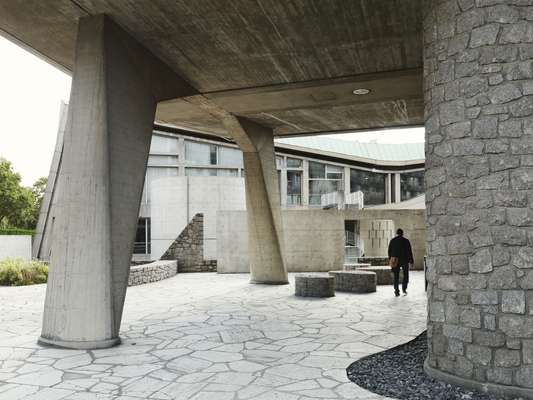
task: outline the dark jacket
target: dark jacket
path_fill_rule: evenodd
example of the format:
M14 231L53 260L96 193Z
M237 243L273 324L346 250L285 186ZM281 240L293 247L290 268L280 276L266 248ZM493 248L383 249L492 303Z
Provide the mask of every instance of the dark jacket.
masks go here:
M400 266L405 266L410 263L414 262L413 258L412 249L409 240L401 236L397 236L390 241L388 249L388 257L398 257Z

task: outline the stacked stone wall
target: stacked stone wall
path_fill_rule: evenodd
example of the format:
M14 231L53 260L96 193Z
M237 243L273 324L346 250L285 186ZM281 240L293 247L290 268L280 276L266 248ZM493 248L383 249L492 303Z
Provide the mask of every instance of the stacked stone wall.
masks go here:
M203 214L198 213L194 216L191 221L180 234L176 240L171 245L161 258L161 260L178 260L178 272L216 272L217 268L217 264L216 260L204 260L203 255L204 230L203 227Z
M533 237L533 0L433 0L426 2L424 13L424 69L426 117L426 183L429 298L428 334L429 344L428 371L438 372L497 391L533 398Z

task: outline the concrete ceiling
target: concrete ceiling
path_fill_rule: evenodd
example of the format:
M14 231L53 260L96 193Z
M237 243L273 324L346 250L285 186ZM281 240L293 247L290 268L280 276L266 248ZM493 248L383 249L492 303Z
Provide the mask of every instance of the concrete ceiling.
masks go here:
M71 70L73 65L77 19L84 16L106 13L201 93L224 109L272 128L277 135L284 135L416 125L423 125L421 10L423 0L185 0L178 1L162 0L139 1L126 0L1 0L0 5L0 28L6 36L66 70ZM184 98L159 104L157 120L187 128L231 136L217 119ZM371 89L370 95L354 96L352 91L358 88Z

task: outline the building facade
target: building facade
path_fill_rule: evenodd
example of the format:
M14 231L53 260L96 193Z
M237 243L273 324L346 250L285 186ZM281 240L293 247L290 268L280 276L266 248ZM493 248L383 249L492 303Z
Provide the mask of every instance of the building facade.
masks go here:
M156 126L152 138L133 259L137 261L158 259L197 213L204 213L204 255L206 259L216 259L216 212L221 211L237 211L246 210L243 157L242 152L235 143L224 138L175 129L163 126ZM324 199L327 194L340 195L346 203L351 202L349 194L362 193L365 207L392 205L419 197L424 193L423 179L424 157L423 144L394 145L352 142L328 137L280 138L275 143L277 172L281 206L285 209L325 209ZM382 252L384 244L393 232L389 229L387 236L369 237L367 243L367 253L374 254L371 249L375 247ZM347 236L358 234L360 228L366 229L366 222L361 226L346 228ZM338 202L338 196L334 196L333 204ZM382 234L372 231L371 235Z

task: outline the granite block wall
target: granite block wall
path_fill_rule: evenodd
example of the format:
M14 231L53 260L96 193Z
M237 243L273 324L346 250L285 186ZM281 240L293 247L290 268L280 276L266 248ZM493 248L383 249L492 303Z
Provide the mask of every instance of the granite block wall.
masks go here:
M533 0L434 0L425 2L424 19L424 88L426 111L426 183L429 297L428 312L429 355L426 370L435 375L444 371L444 378L505 394L533 398L533 59Z

